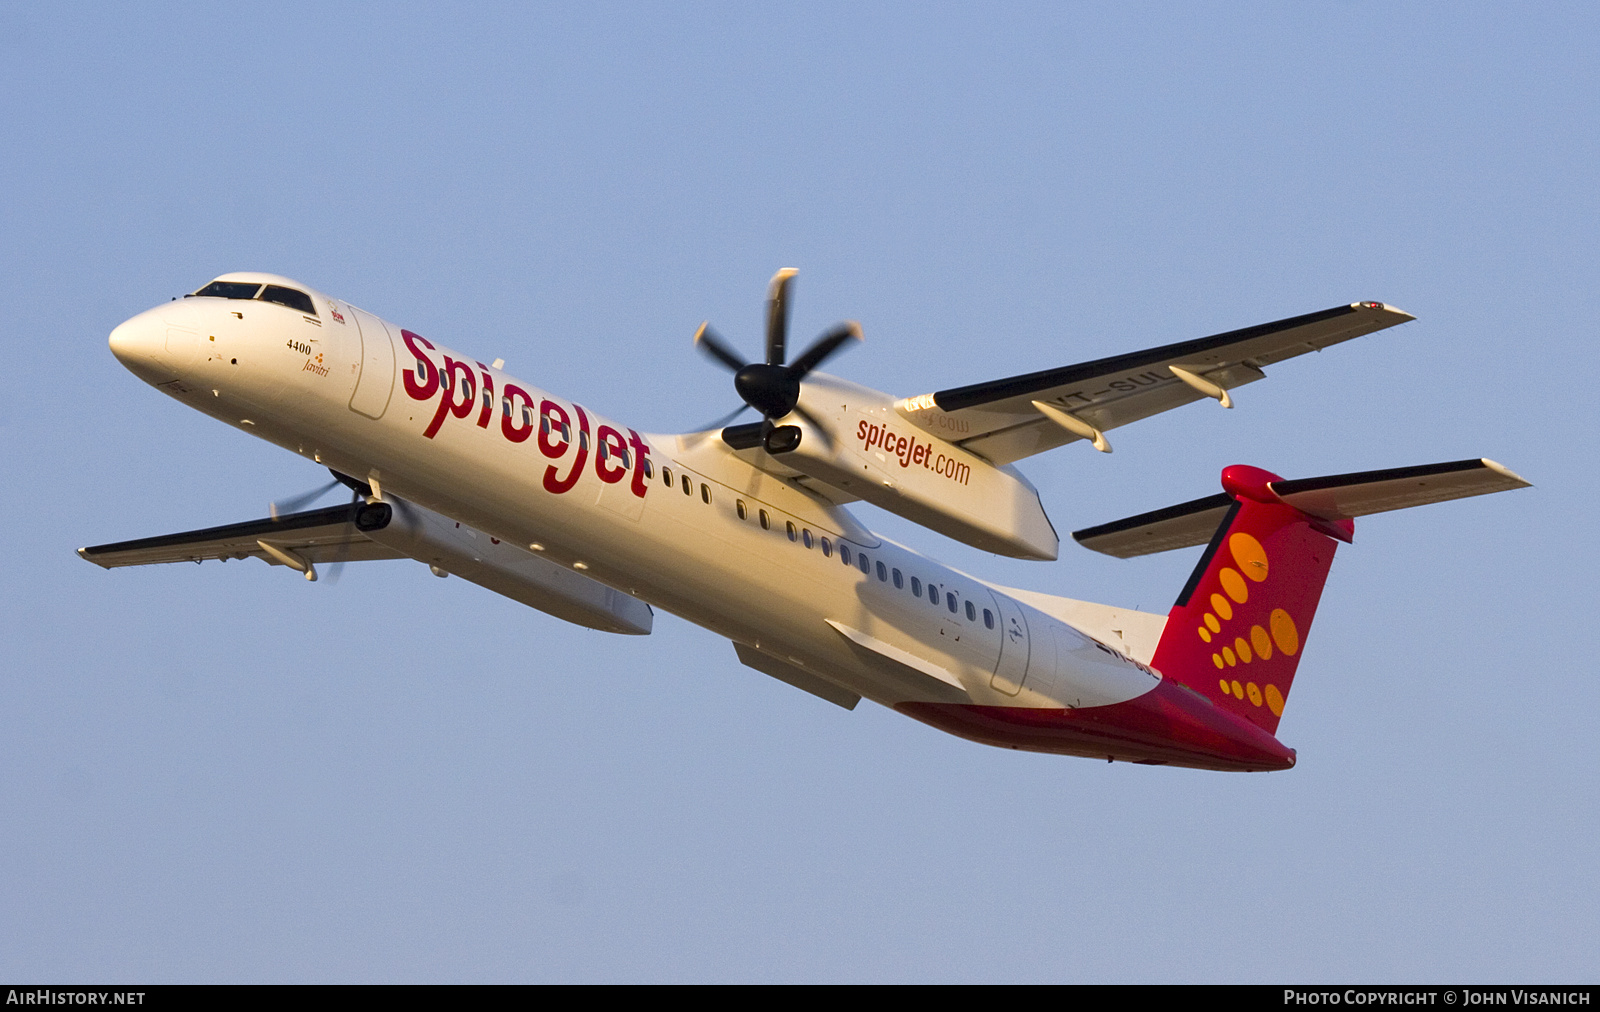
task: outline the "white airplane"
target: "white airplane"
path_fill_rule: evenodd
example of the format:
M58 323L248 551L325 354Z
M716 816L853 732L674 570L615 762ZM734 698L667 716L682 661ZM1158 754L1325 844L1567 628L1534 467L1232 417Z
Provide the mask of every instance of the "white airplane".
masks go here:
M863 696L951 733L998 747L1238 772L1291 768L1296 754L1274 737L1334 551L1360 515L1528 485L1508 469L1485 459L1290 481L1251 466L1225 468L1220 494L1075 533L1081 545L1117 556L1209 545L1167 616L992 585L867 531L844 506L862 499L964 543L1014 558L1055 559L1059 541L1034 489L1012 462L1079 439L1109 453L1107 430L1207 397L1231 407L1230 389L1258 380L1275 363L1413 319L1384 303L1360 302L1202 339L903 399L813 371L861 332L853 322L834 327L791 363L785 354L792 269L770 284L765 361L748 365L706 326L695 338L702 350L734 372L736 392L761 421L682 435L648 435L518 379L283 276L235 272L120 324L109 337L112 353L139 378L197 410L326 466L355 493L351 504L80 550L81 557L105 567L255 557L316 579L319 564L409 557L571 622L610 632L647 635L657 606L730 639L742 664L850 710Z

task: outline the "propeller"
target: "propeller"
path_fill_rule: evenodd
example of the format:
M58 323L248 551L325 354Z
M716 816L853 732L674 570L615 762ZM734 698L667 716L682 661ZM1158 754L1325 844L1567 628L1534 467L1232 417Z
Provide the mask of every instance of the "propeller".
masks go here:
M706 321L695 334L695 346L708 357L734 373L734 387L744 405L707 428L718 428L726 425L749 408L763 415L759 427L730 439L731 429L723 434L726 441L740 449L762 445L771 452L786 452L799 446L800 430L795 426L781 426L777 423L791 412L800 415L831 445L832 439L827 428L799 404L803 378L843 348L850 340L862 340L860 324L849 320L828 329L791 363L786 361L789 305L796 269L783 268L770 281L766 310L766 360L748 364Z
M304 507L321 498L341 483L336 476L335 479L315 489L289 499L269 503L269 517L276 522L282 514L297 512Z
M357 508L364 498L371 498L373 494L372 485L330 468L330 472L337 483L342 484L350 488L352 492L346 525L350 533L354 533ZM349 557L353 538L348 537L341 542L338 556L328 565L327 576L328 582L332 584L337 582Z
M269 516L274 521L278 521L283 515L295 512L321 498L338 486L343 485L350 488L352 492L346 524L353 532L357 506L364 497L370 497L373 493L369 484L329 468L334 480L313 490L280 502L276 501L269 503ZM326 579L329 584L336 583L349 557L351 540L347 538L341 544L338 556L326 566Z

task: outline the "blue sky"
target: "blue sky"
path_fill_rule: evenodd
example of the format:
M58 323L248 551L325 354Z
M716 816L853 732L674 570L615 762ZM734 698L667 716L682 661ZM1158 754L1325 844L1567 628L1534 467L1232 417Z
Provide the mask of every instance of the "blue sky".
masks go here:
M0 605L0 978L44 981L980 981L1587 980L1600 972L1594 606L1596 251L1600 17L1585 7L1350 3L1234 5L342 7L0 9L0 342L8 361ZM739 666L728 643L667 615L647 641L580 630L409 562L353 566L332 586L253 564L103 572L72 555L79 546L248 518L325 478L305 461L194 414L125 373L104 343L116 322L233 269L283 272L647 430L691 429L735 405L730 383L689 347L702 318L754 352L766 279L781 265L800 268L793 330L803 339L842 318L861 319L868 340L829 369L896 394L914 394L1378 298L1419 321L1277 367L1225 412L1206 402L1115 432L1109 458L1078 444L1023 464L1062 531L1213 492L1221 466L1247 461L1293 477L1487 455L1526 475L1535 489L1364 520L1336 562L1279 735L1302 757L1286 774L1224 775L1003 752L965 743L866 703L850 714ZM1121 562L1066 546L1058 563L1002 561L863 507L870 524L962 569L1008 584L1164 612L1193 563L1192 552Z

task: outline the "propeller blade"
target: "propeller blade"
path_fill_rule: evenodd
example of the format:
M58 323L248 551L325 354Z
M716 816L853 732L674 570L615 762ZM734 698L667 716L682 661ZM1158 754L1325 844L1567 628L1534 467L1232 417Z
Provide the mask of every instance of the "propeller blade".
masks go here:
M794 413L800 415L811 427L826 445L829 450L833 449L835 444L832 433L827 426L823 425L821 421L803 407L797 404L794 409Z
M749 409L749 405L744 405L731 413L711 423L704 428L682 435L686 447L697 447L711 437L719 435L728 424Z
M347 540L341 544L338 556L333 562L328 565L325 571L326 578L329 585L336 584L349 557L351 541ZM352 495L349 506L349 519L346 525L353 534L356 509L363 496L359 490L352 489Z
M708 322L703 322L697 331L694 340L695 347L704 354L721 364L733 372L737 372L747 364L739 355L732 350L710 326Z
M821 336L789 367L791 375L798 379L802 378L840 350L850 340L863 340L863 335L859 324L854 321L847 321L832 328Z
M770 280L767 304L765 362L747 363L705 322L695 334L695 345L703 353L734 372L734 386L744 406L690 438L697 439L724 428L749 407L763 415L759 428L763 440L770 435L780 419L798 409L802 378L841 350L848 341L863 339L859 323L848 320L824 332L792 364L786 365L789 306L797 270L783 267ZM801 415L831 448L834 444L833 435L819 419L802 410ZM731 442L724 431L723 440L733 446L745 439L743 434ZM756 425L737 427L756 431Z
M304 494L279 502L269 502L269 516L276 521L282 513L292 513L324 496L341 482L335 480Z
M798 270L791 268L783 268L776 273L770 282L767 306L766 337L766 364L782 366L785 362L787 329L789 312L788 304L793 281Z
M752 410L749 404L744 404L732 412L703 427L702 431L707 431L721 429L748 410Z

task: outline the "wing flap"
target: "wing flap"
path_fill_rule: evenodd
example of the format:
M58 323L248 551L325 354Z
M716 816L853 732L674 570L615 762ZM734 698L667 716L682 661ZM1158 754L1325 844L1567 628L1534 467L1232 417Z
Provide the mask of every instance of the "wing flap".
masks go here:
M80 557L108 569L140 565L256 557L276 566L285 564L268 554L259 543L263 541L317 565L339 561L368 561L406 558L403 554L369 540L355 525L356 506L344 505L227 525L78 549Z

